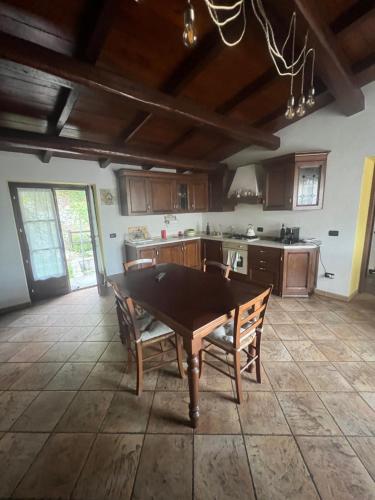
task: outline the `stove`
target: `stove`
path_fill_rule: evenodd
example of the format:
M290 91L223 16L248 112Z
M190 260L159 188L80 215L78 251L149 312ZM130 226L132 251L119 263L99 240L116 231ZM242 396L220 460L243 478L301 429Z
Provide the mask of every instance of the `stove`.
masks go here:
M234 234L226 235L225 238L229 239L245 241L252 241L260 239L256 236L249 236L244 234L236 233L232 233Z

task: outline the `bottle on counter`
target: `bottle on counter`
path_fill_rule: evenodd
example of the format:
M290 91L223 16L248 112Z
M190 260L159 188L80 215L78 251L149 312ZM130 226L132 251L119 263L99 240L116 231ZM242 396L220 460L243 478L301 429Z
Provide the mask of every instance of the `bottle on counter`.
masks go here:
M280 239L282 242L285 238L286 232L285 228L285 224L282 224L282 226L280 232Z
M206 231L206 235L210 235L210 227L209 222L207 222Z

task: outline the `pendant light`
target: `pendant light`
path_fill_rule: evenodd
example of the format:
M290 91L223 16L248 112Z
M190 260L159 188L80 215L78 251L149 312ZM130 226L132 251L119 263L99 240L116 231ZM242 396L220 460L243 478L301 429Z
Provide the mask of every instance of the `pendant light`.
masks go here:
M184 12L184 24L183 39L184 45L188 48L194 47L197 41L197 35L195 23L195 13L194 8L190 0L188 0L186 8Z

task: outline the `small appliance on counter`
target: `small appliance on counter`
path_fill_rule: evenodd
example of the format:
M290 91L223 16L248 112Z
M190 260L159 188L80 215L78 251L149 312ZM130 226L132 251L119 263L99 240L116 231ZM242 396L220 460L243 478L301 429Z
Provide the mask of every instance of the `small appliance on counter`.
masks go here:
M251 224L248 225L248 226L246 235L250 238L255 238L256 236L254 229L254 226Z
M298 227L289 227L285 228L283 223L280 233L280 238L276 239L284 244L292 245L300 242L300 228Z

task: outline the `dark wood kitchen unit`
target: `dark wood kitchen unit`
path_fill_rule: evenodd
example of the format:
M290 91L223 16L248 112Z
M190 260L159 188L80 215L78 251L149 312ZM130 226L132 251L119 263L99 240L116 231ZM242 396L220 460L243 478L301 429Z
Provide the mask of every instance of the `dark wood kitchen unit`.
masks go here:
M248 249L249 280L262 285L266 286L270 284L274 286L273 292L277 295L285 297L292 296L306 297L312 293L316 287L319 253L319 248L306 248L302 247L294 248L293 247L281 249L269 247L251 245Z
M208 178L207 174L173 174L157 172L150 172L120 169L117 173L119 184L120 203L122 215L144 215L173 213L206 212L208 209Z
M325 179L328 151L321 152L299 153L295 153L263 161L262 163L265 173L263 210L304 210L321 209L323 205Z
M183 265L194 268L200 269L201 265L201 260L200 239L192 240L167 243L157 245L144 247L136 247L127 244L125 245L126 259L127 262L137 259L148 258L155 258L157 264L166 263L173 263Z

